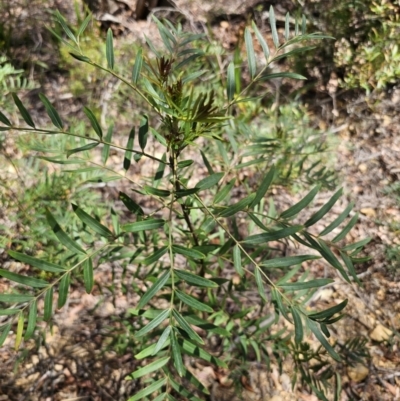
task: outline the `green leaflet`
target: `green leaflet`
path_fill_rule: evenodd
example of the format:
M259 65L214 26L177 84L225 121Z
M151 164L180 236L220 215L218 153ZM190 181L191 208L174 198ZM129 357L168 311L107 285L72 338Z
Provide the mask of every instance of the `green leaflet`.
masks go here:
M103 135L101 127L97 120L97 119L93 113L89 108L85 107L84 108L83 110L90 122L93 129L99 137L101 140Z
M230 217L243 210L249 205L252 203L256 195L257 194L253 193L248 196L234 204L226 208L221 212L217 214L221 217Z
M129 398L128 401L136 401L146 397L159 389L166 384L167 380L166 376L165 378L160 379L136 393L133 397Z
M65 305L68 295L70 283L70 279L71 273L69 272L62 277L59 287L58 306L57 304L58 309L62 308Z
M271 184L274 178L275 174L275 166L272 166L270 170L268 172L264 177L256 193L256 195L250 206L250 207L254 207L255 206L263 199Z
M256 245L271 241L275 241L289 236L294 234L303 229L303 226L297 225L296 226L288 227L272 232L253 235L248 237L241 242L245 244Z
M113 34L111 28L109 28L107 32L106 41L106 56L108 67L108 68L113 69L114 69L114 57L113 38Z
M161 219L151 219L151 218L145 220L126 224L121 227L123 231L130 232L138 232L148 230L153 230L161 227L165 224L165 220Z
M5 278L11 281L34 288L43 288L48 287L49 283L43 280L32 277L20 275L9 271L8 270L0 269L0 276Z
M132 152L134 143L135 135L135 128L133 127L130 132L128 138L123 164L123 167L126 172L129 168L131 164Z
M204 259L205 255L199 251L192 248L188 248L180 245L172 245L172 251L175 253L180 254L189 258L194 259Z
M45 107L46 111L50 118L53 124L54 125L61 130L63 129L63 123L58 113L51 103L46 97L44 94L39 94L39 97L43 103Z
M199 189L202 190L208 189L215 185L220 181L224 174L225 173L215 173L201 180L197 183L195 187L197 188L201 188Z
M235 66L233 60L229 65L227 71L227 95L228 101L232 101L234 97L236 90L235 71Z
M33 128L35 128L34 122L33 121L29 113L25 107L23 105L16 93L12 93L12 95L14 102L22 116L27 125Z
M207 305L193 297L177 289L175 291L176 296L183 302L187 305L195 310L203 311L204 312L213 313L213 309Z
M33 334L36 327L37 311L37 300L35 300L30 306L29 310L27 327L25 333L24 339L27 340L31 338Z
M253 79L256 73L256 61L253 43L250 31L248 27L246 27L244 36L248 61L248 65L251 79Z
M81 209L81 208L76 205L71 203L73 209L75 213L81 221L93 230L100 235L104 237L112 237L113 233L106 227L99 222L99 221L92 217Z
M54 233L62 244L71 251L74 252L85 253L85 252L77 243L77 242L70 237L68 235L59 225L54 217L48 209L46 209L46 218L49 225Z
M129 375L134 379L136 379L160 369L167 364L170 358L171 357L167 356L156 360L135 371Z
M300 201L282 213L280 217L284 219L286 219L294 216L297 214L307 206L308 206L317 194L320 188L320 185L318 185L315 187Z
M182 280L191 285L202 287L217 288L218 286L215 282L199 276L184 270L180 270L174 269L174 273Z
M136 85L138 82L143 63L142 48L140 48L138 52L136 57L134 66L132 72L132 83Z
M85 289L87 293L91 293L94 283L94 278L93 267L92 258L88 258L83 264L83 273L84 279Z
M166 270L157 280L146 292L141 298L137 306L137 310L143 308L158 291L163 288L166 283L170 277L170 270Z
M139 338L143 336L157 327L168 317L170 313L170 309L165 309L167 310L162 311L159 315L152 320L145 326L137 332L135 333L135 337Z

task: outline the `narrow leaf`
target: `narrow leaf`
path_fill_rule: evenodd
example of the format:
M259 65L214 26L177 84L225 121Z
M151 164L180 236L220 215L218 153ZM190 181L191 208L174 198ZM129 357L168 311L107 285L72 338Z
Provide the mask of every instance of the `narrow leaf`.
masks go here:
M251 79L253 79L256 73L256 60L255 55L252 38L250 31L248 27L246 27L245 32L245 36L244 34L246 48L248 63L250 75Z
M22 310L18 309L14 309L10 308L11 309L1 309L0 312L0 316L8 316L16 314L20 312Z
M108 129L104 141L105 142L102 151L102 160L104 165L105 165L108 159L109 155L111 139L112 137L114 126L115 125L111 124Z
M332 251L321 238L318 242L320 246L319 252L334 268L338 270L346 281L350 283L350 280L348 276L343 267Z
M8 118L0 111L0 122L1 122L7 126L12 126L12 125Z
M321 207L319 211L317 212L309 219L303 224L307 227L308 227L316 223L317 222L328 213L336 202L341 196L343 192L343 188L340 188L329 200L325 205Z
M195 187L198 188L200 188L202 190L208 189L217 184L221 179L224 175L224 173L215 173L201 180L197 183Z
M335 281L331 279L314 279L316 280L312 280L305 282L300 282L288 283L280 284L279 287L287 291L294 291L307 289L312 288L316 288L324 286L333 282Z
M53 286L51 286L47 291L45 295L44 302L44 321L48 321L51 319L53 306Z
M89 215L76 205L71 203L73 209L75 213L81 221L100 235L104 237L112 237L113 235L111 231L105 226L103 225L97 220Z
M52 273L56 273L65 272L65 268L61 266L39 259L14 251L8 251L8 254L15 259L34 267L41 269L39 270L47 271Z
M256 195L256 194L253 193L248 196L243 199L242 199L235 204L228 207L218 214L221 217L230 217L243 210L249 205L252 203Z
M271 294L272 298L276 305L279 312L290 322L292 322L287 312L287 309L283 303L281 294L276 288L272 288L271 290Z
M53 231L54 233L62 244L71 251L74 252L79 251L77 252L85 253L85 252L67 233L62 229L48 209L46 209L46 216L47 222Z
M113 40L113 36L112 29L110 28L108 28L106 39L106 55L108 67L110 70L114 69L114 55Z
M156 250L156 251L144 259L139 263L141 263L145 265L150 265L157 262L163 255L167 252L168 248L167 246L162 246L161 248Z
M303 229L303 226L298 225L294 226L288 227L273 232L267 233L258 234L250 236L243 240L242 243L256 245L271 241L276 241L280 239L288 237L294 234Z
M99 145L99 142L93 142L80 147L66 150L66 153L68 159L72 154L73 154L85 151L90 150L94 148Z
M175 293L179 299L187 305L195 310L204 311L204 312L213 313L213 309L207 305L193 297L176 289Z
M264 301L267 302L266 291L265 293L264 283L261 276L260 269L257 267L255 267L255 269L254 274L259 294Z
M272 259L262 262L260 265L267 268L281 268L294 266L303 263L304 261L320 259L320 257L315 255L300 255L302 256L298 256L279 258Z
M191 285L195 286L213 288L217 288L218 286L216 283L208 279L195 275L194 274L184 270L180 270L174 269L174 273L182 280Z
M232 180L216 193L216 194L213 201L214 204L217 204L221 202L230 194L233 187L236 181L236 178L233 178ZM252 203L253 205L254 201L254 199Z
M293 320L295 327L295 341L298 345L299 344L303 341L303 329L302 320L299 311L294 307L291 308L291 309Z
M5 278L11 281L24 285L34 288L44 288L50 284L46 282L46 281L32 277L21 275L8 271L9 270L0 269L0 276Z
M340 303L339 304L327 309L320 312L312 313L308 315L309 318L313 320L331 319L335 314L341 312L346 306L348 302L348 300L346 299Z
M268 172L264 177L256 193L256 195L253 201L250 206L250 207L254 207L255 206L263 199L271 184L274 178L275 174L275 166L272 166L270 170Z
M71 56L79 61L85 62L87 63L91 63L91 62L90 58L87 57L82 55L71 52L68 53L71 55Z
M12 95L14 102L22 116L27 125L31 126L29 127L35 128L34 122L33 121L29 113L25 107L23 105L16 93L12 93Z
M310 319L307 319L307 325L314 334L319 341L332 357L334 359L339 362L341 361L340 357L329 343L318 327L317 323Z
M65 304L68 296L68 294L70 283L70 272L67 272L62 278L60 282L59 288L58 305L58 309L62 308Z
M239 276L243 276L244 274L244 270L242 266L241 253L239 246L236 244L233 249L233 257L234 267Z
M236 90L235 71L235 66L233 60L229 65L227 71L227 95L228 101L229 101L233 100Z
M285 39L286 41L289 40L290 34L290 17L289 12L287 12L285 18Z
M188 340L183 339L179 339L178 342L182 349L182 351L189 355L197 357L214 364L217 366L224 368L227 368L227 364L218 358L210 354L201 348L196 344L194 344Z
M132 72L132 80L133 84L137 84L139 79L143 63L142 48L140 48L138 52L136 57L134 66Z
M157 317L152 320L145 326L141 329L135 333L135 337L138 338L143 336L157 327L168 317L170 313L170 309L165 309L167 310L162 311Z
M201 155L204 163L207 169L208 173L210 176L214 174L214 171L205 154L201 149L200 151Z
M147 194L163 197L167 197L170 196L171 192L170 191L157 188L148 186L146 186L148 185L144 186L144 189Z
M139 142L140 149L141 148L143 152L145 148L147 143L148 129L149 128L148 123L148 117L145 115L144 115L140 122L138 138Z
M343 229L332 241L334 243L344 239L351 229L354 227L358 220L359 215L357 212L351 219L349 222Z
M58 113L51 103L44 94L39 94L39 97L43 103L45 107L46 111L50 118L53 124L54 125L61 130L63 129L63 123Z
M148 230L153 230L161 227L165 224L165 220L161 219L147 219L145 220L126 224L121 227L123 231L130 232L138 232Z
M252 27L256 35L258 41L262 48L266 61L268 62L270 54L269 48L267 44L267 43L259 30L254 21L252 21Z
M94 283L94 279L93 268L92 258L89 258L84 262L83 267L83 271L84 279L85 289L88 294L92 291Z
M279 39L277 30L276 23L275 15L273 6L271 4L269 11L269 16L271 31L273 41L276 48L280 47L279 46Z
M354 206L354 203L351 202L339 216L318 235L322 236L326 235L332 231L342 223L346 218L347 217Z
M156 281L145 293L141 298L137 306L137 309L140 309L144 307L155 295L158 291L162 289L170 277L170 270L166 270Z
M282 213L280 217L284 219L286 219L294 216L310 204L317 194L320 188L320 185L318 185L315 187L300 201Z
M25 332L24 339L25 341L30 339L32 336L36 327L37 313L37 300L35 300L31 305L29 310L27 327Z
M167 364L170 358L171 357L168 356L161 358L154 361L137 370L130 374L130 375L133 379L137 379L147 374L149 374L155 371L160 369L165 365Z
M85 31L88 25L91 20L92 16L93 15L89 14L87 16L80 26L77 33L77 39Z
M131 165L132 151L134 143L135 133L135 128L133 127L130 132L129 135L126 147L126 149L123 164L123 168L127 171Z
M145 214L144 213L141 207L127 195L124 193L120 191L119 194L119 199L122 200L122 201L129 211L140 216L142 216Z
M170 325L166 327L155 346L154 350L152 353L152 355L157 355L159 351L163 348L168 339L169 338L172 327Z
M90 122L93 129L99 137L101 140L103 136L102 130L99 123L98 123L97 119L93 113L89 108L85 107L84 108L83 110Z
M182 359L181 350L178 342L176 336L176 331L172 330L170 334L170 340L174 362L175 367L177 371L180 376L183 376L185 370L184 367Z
M25 315L21 312L18 318L17 331L16 330L15 349L17 351L19 349L22 339L23 332L25 319L24 316Z
M180 245L172 245L172 249L174 253L180 254L189 258L196 259L204 259L205 257L205 255L199 251L194 249L185 247Z
M29 295L19 294L0 294L0 302L9 303L13 303L28 302L34 299L34 297Z
M136 401L144 398L158 390L167 383L167 377L163 377L165 378L160 379L136 393L134 396L129 398L128 401Z
M257 79L261 81L268 80L279 78L287 78L300 80L304 80L308 79L304 76L296 73L288 72L278 72L280 73L276 73L264 74Z
M56 10L55 14L57 19L61 26L64 31L71 40L75 43L77 43L77 40L75 36L67 25L64 18L58 10Z
M340 254L350 274L353 278L358 284L361 284L361 282L358 277L356 272L354 266L352 259L344 252L340 251Z
M172 309L172 314L175 319L179 325L188 335L192 340L198 343L203 344L204 344L204 342L200 336L194 331L190 325L179 312L176 311L176 309Z
M5 325L0 328L1 332L0 337L0 348L3 345L11 329L11 322Z

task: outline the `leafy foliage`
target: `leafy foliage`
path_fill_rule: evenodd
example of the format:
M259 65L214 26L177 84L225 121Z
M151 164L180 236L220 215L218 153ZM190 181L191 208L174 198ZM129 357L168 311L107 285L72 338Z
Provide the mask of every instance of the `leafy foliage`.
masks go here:
M88 136L66 127L52 104L44 95L40 97L54 127L50 129L38 129L29 112L16 94L12 99L26 124L21 127L2 115L2 130L33 133L39 131L55 137L73 137L79 144L52 152L53 156L41 156L46 160L64 166L77 166L70 174L84 174L94 168L96 181L127 180L134 189L131 193L120 192L120 199L131 214L127 223L114 214L111 225L106 215L99 219L84 201L70 204L75 217L62 223L48 210L47 221L55 236L68 253L68 258L56 263L15 251L10 252L11 257L53 275L46 279L0 271L1 275L16 284L12 293L0 294L1 313L10 317L1 327L0 339L8 335L12 322L17 321L15 348L33 335L38 317L50 321L57 291L57 309L65 306L73 279L83 275L85 290L90 293L94 284L94 270L99 263L126 259L144 272L137 275L143 282L138 305L129 311L135 318L133 341L139 342L143 349L135 358L150 361L130 374L133 379L145 378L145 387L129 399L173 399L178 395L195 400L204 389L185 367L184 356L188 354L219 366L227 366L229 355L220 359L208 352L205 337L215 334L221 338L226 348L237 349L236 338L244 352L251 345L260 359L267 357L265 341L279 342L279 336L266 333L264 318L253 318L251 312L272 303L271 323L281 316L293 325L295 344L300 346L308 333L312 332L330 356L338 362L341 356L327 339L330 335L328 327L341 317L347 301L322 311L310 311L305 305L316 290L334 281L328 278L312 278L307 271L300 275L301 263L323 257L345 281L358 280L353 265L363 244L344 247L340 244L355 223L357 215L349 217L351 206L323 231L315 234L314 225L325 217L341 195L341 189L309 219L302 216L320 190L320 185L315 186L302 200L279 213L275 210L270 193L275 180L284 174L284 160L277 161L270 157L275 148L265 146L261 163L256 152L240 154L238 143L246 126L239 108L253 100L246 95L260 83L275 78L304 79L298 74L287 72L272 73L269 66L284 55L289 46L297 45L296 52L310 49L302 43L329 38L318 33L306 34L304 22L297 22L292 28L287 17L284 40L279 37L272 7L270 21L274 46L271 50L255 24L245 30L246 64L231 61L218 78L219 85L209 90L195 84L208 74L208 61L198 44L202 38L154 18L165 48L162 52L147 38L147 44L155 55L155 59L140 50L128 74L120 73L113 46L114 40L111 30L107 32L104 63L99 63L81 50L81 37L89 22L88 16L77 29L70 28L59 13L55 14L67 37L57 36L68 46L73 57L116 78L145 102L152 117L144 115L126 135L126 147L114 142L112 125L107 131L90 108L83 109L92 128ZM154 175L138 182L111 165L109 155L112 147L124 151L123 170L128 172L133 162L141 161L156 167ZM238 173L251 164L231 161L232 154L238 159L249 157L260 166L257 183L253 186L240 179ZM273 251L283 242L303 244L311 254L276 257ZM255 291L258 301L255 306L245 307L238 301L238 295L249 290ZM217 142L220 158L215 160L198 148L207 141ZM204 164L207 175L194 184L191 179L194 171ZM260 66L254 53L254 40L260 44L265 58ZM242 88L236 72L248 71L250 79ZM187 66L194 62L202 65L202 71L186 73ZM149 137L163 150L156 155L151 151ZM93 158L97 147L102 148L102 165ZM329 177L321 172L310 180L329 181ZM341 226L333 240L326 239L329 231ZM142 206L147 199L157 206L150 211ZM228 302L239 306L239 312L229 312ZM240 199L232 195L236 185L242 189ZM40 297L45 299L44 311L37 310ZM70 224L78 225L71 236ZM264 207L267 196L271 201L269 207ZM298 165L298 174L305 173ZM154 115L161 124L154 123ZM183 385L190 380L191 387Z

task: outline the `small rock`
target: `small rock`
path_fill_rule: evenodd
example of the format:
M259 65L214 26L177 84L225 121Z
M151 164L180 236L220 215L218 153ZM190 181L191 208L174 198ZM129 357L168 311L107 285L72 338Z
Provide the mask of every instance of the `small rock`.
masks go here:
M372 208L362 208L361 207L360 212L368 217L373 218L377 217L376 216L376 211Z
M390 339L388 338L393 334L391 330L387 328L380 324L378 324L370 334L370 338L375 341L380 342Z
M367 377L369 373L369 369L361 363L357 363L355 366L351 367L351 366L347 368L347 372L349 376L352 381L357 383L362 381Z

